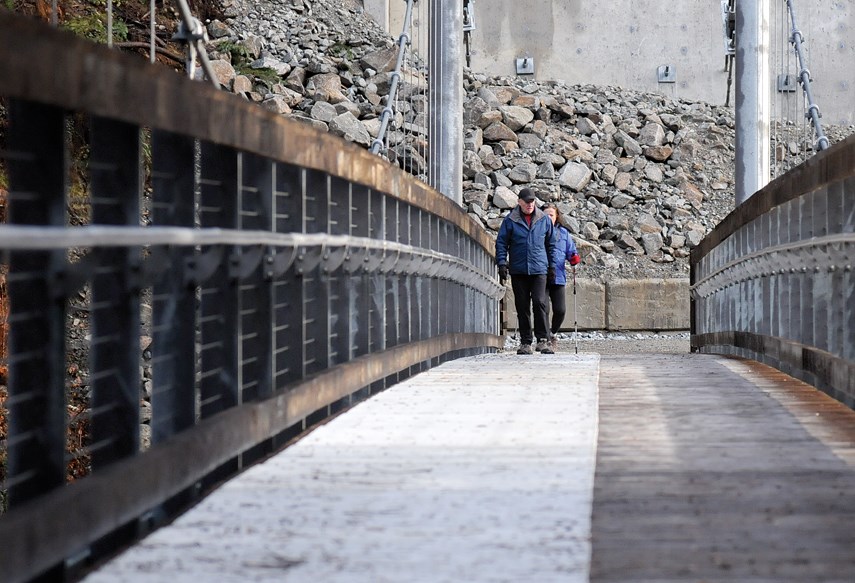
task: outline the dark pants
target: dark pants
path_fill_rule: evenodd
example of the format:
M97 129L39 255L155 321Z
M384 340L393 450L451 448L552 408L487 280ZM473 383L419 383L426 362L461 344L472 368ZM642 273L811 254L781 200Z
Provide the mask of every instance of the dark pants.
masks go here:
M531 344L533 340L530 313L533 307L533 318L534 332L538 340L544 340L548 339L547 322L547 313L546 274L538 275L516 275L512 274L511 279L520 334L522 344Z
M553 335L558 332L562 325L566 314L565 285L547 284L547 290L551 305L552 315L550 331Z

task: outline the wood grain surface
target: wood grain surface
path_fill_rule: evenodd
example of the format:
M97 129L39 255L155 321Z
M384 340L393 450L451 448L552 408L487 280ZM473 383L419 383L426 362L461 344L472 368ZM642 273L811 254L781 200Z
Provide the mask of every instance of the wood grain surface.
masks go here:
M600 427L592 522L592 582L634 581L855 582L855 412L811 387L760 363L714 355L688 354L681 355L628 354L604 356L601 362L600 395Z

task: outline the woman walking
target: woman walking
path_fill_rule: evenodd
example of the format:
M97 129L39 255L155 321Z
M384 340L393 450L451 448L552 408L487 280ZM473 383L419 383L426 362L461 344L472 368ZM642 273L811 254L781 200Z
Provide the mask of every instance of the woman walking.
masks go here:
M543 209L545 214L551 218L554 226L554 244L552 250L553 255L549 265L555 265L554 278L547 282L547 291L552 311L552 316L548 343L553 352L557 350L557 339L555 335L560 329L566 314L565 289L567 280L565 266L565 260L575 267L581 260L569 231L560 222L560 212L555 204L549 203Z

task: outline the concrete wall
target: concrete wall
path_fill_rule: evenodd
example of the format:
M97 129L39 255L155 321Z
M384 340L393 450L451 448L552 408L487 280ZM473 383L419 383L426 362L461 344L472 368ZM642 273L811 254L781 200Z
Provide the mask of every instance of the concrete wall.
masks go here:
M534 58L536 80L562 80L572 84L615 85L631 89L658 92L673 97L724 104L727 91L723 30L720 1L716 0L681 0L675 3L656 0L615 0L609 3L578 0L529 1L519 0L475 0L475 29L472 39L472 70L493 75L511 76L516 74L515 58L526 56ZM813 93L825 123L848 124L855 122L855 0L837 0L833 2L799 2L796 6L797 25L806 38ZM791 50L784 40L789 34L783 20L785 2L774 2L772 18L772 58L792 69L797 66ZM399 36L404 1L365 0L366 11L388 20L393 36ZM773 105L776 116L791 119L801 115L800 111L787 109L786 102L793 104L792 94L775 94L781 103ZM676 83L658 83L657 69L661 64L676 67ZM380 5L386 3L385 17ZM730 104L734 103L732 87Z
M580 330L643 330L647 331L688 330L690 325L689 279L614 280L604 283L598 280L577 279L576 294L576 322ZM516 330L518 323L513 302L513 293L509 286L504 302L504 321L507 329ZM565 288L567 310L562 331L574 330L574 302L572 281Z

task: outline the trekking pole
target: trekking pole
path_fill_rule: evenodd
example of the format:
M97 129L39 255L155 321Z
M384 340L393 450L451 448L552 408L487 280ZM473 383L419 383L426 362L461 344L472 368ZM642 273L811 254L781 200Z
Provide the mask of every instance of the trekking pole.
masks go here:
M513 309L514 316L516 323L516 325L514 330L514 334L512 335L512 339L516 342L519 331L519 319L516 307L515 295L514 297L514 301L511 302Z
M572 267L573 273L573 288L574 310L574 335L575 353L578 354L578 335L577 312L577 301L576 278L576 267L574 266Z

